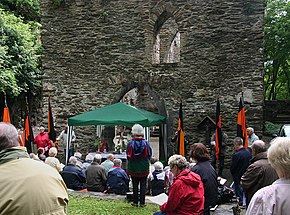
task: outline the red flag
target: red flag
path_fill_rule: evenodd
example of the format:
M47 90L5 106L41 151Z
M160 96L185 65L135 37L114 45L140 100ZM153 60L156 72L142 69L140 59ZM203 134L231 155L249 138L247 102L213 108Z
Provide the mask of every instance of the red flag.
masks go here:
M243 139L243 143L245 148L248 148L248 140L246 128L246 122L245 109L244 104L243 97L240 97L239 109L237 123L237 137L241 137Z
M216 132L215 139L216 156L217 161L219 158L220 148L222 145L222 131L221 129L222 125L220 111L220 102L218 97L217 101L216 110Z
M5 93L4 95L4 99L5 105L3 113L3 122L11 123L9 111L7 104L6 97Z
M54 126L54 122L52 112L50 101L50 97L49 99L48 112L48 132L50 140L54 141L52 142L55 143L56 139L56 134Z
M28 113L26 113L24 124L24 130L22 136L22 141L24 145L27 149L27 152L30 153L32 152L32 144L34 140L33 132L32 129Z
M178 146L179 154L183 156L185 156L185 152L184 139L183 120L182 103L181 101L180 105L178 121L178 136L177 140L178 142Z

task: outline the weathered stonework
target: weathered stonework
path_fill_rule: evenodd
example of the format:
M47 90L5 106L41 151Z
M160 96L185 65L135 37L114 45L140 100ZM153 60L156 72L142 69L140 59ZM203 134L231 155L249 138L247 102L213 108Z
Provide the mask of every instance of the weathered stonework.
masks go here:
M167 117L168 142L176 130L180 98L183 103L184 125L185 131L190 137L190 142L204 141L204 131L198 130L197 126L205 116L210 115L214 120L216 101L216 97L220 95L223 128L232 140L235 135L239 99L242 89L242 81L244 85L247 121L260 135L262 131L263 103L263 26L264 0L220 0L168 0L164 1L150 0L121 0L117 1L109 0L63 0L60 6L53 6L53 0L41 0L42 41L44 49L43 62L44 79L43 84L43 113L47 113L48 96L51 95L51 102L57 127L63 126L67 121L67 117L110 104L119 101L127 92L136 87L145 94L136 106L154 110L158 113ZM171 36L177 27L181 42L175 50L176 62L172 63L164 63L166 51L169 46ZM93 141L92 134L94 128L76 128L79 143L88 143ZM160 64L153 61L153 49L158 34L160 34Z

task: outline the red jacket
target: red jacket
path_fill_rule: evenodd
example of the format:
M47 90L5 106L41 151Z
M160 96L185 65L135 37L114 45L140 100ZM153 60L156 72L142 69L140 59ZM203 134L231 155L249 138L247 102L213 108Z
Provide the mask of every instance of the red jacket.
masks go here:
M188 169L181 172L176 178L170 189L170 191L167 202L160 206L160 210L167 213L165 215L197 215L200 211L204 209L204 188L200 176L192 172Z
M41 147L43 148L48 147L47 150L44 151L46 151L52 147L52 144L48 134L44 132L45 133L40 133L36 136L34 140L34 144L38 145L37 146L37 149Z

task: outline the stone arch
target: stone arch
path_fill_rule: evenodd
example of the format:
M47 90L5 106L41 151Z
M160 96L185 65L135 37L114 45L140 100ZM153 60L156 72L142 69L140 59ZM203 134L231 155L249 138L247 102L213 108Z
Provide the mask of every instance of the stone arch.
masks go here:
M157 3L152 10L152 14L150 18L148 28L150 28L151 36L152 40L151 53L152 65L158 65L164 63L179 63L180 61L181 50L182 40L186 38L183 34L178 22L181 20L181 9L174 6L170 3Z
M138 104L131 103L131 105L150 111L156 112L161 115L165 116L167 119L167 112L164 101L152 87L147 83L131 82L123 83L123 85L122 86L116 94L111 103L113 104L122 100L127 93L135 89L137 89L138 93L142 94L144 95L140 95L140 99L136 100ZM168 141L169 136L168 135L168 126L166 126L168 123L167 121L164 127L160 126L159 143L159 159L162 160L166 160L168 157L168 149L166 144ZM143 100L144 99L143 103L138 103ZM150 102L147 101L149 100Z

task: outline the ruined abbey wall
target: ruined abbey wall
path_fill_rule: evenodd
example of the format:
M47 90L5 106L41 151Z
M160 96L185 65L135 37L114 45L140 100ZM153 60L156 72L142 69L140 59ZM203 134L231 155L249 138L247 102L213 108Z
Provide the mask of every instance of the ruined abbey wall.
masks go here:
M220 95L223 129L232 140L236 133L236 126L239 98L243 88L244 92L247 120L248 124L255 128L258 134L262 133L263 98L263 30L264 0L148 0L41 0L41 6L42 40L44 51L42 62L44 74L43 89L43 114L45 119L47 111L48 96L51 96L51 103L57 128L61 128L67 121L67 117L110 104L119 101L130 89L137 88L140 93L141 98L136 106L142 108L152 110L167 117L168 141L177 129L177 119L180 100L183 102L184 130L190 137L190 142L204 141L204 132L196 126L208 115L214 119L215 115L216 97ZM92 141L90 137L94 129L90 128L76 128L79 143L83 144Z

